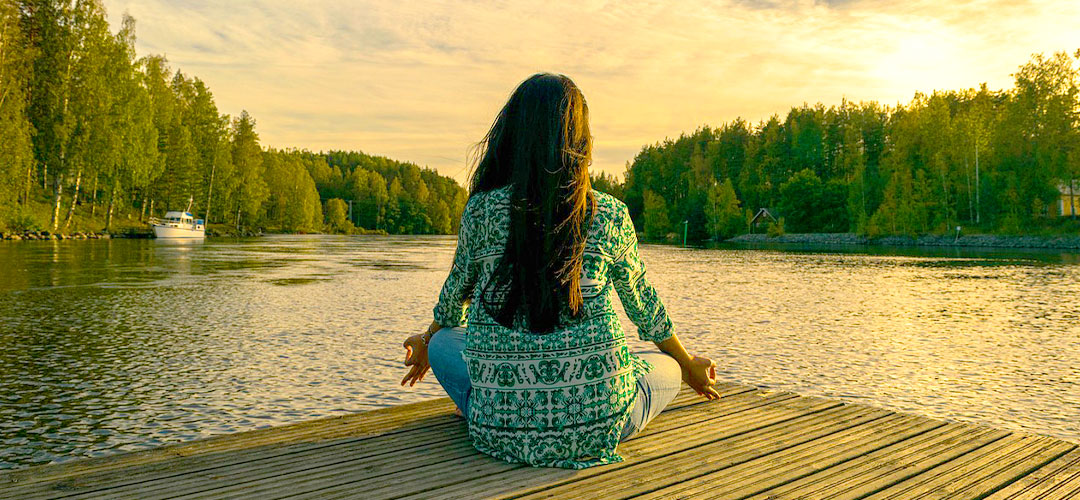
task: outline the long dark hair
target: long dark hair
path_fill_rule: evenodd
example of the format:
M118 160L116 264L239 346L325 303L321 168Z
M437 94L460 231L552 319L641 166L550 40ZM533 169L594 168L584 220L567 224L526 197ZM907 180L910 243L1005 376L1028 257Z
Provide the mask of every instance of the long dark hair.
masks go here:
M504 253L483 290L482 302L488 313L502 325L511 329L518 325L535 333L548 333L559 325L560 310L576 317L582 306L580 278L587 227L596 208L587 167L591 162L592 138L589 131L587 104L578 87L566 76L540 72L526 79L515 90L476 149L476 163L471 175L470 196L510 185L509 234Z

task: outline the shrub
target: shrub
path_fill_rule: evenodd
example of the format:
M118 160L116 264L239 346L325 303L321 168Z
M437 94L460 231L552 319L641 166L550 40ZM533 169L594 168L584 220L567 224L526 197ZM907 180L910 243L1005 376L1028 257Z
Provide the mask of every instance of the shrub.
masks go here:
M785 220L782 216L780 219L775 222L769 224L767 228L767 237L776 237L781 236L785 234L784 223L785 225Z
M6 222L7 229L12 232L29 232L40 231L44 228L33 216L19 207L9 217Z

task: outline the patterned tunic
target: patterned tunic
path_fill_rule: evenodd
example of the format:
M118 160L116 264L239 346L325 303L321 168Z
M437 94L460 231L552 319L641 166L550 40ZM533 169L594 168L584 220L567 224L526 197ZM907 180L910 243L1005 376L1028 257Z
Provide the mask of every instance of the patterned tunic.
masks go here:
M587 234L580 285L584 301L579 316L571 319L564 309L558 329L542 336L501 326L480 305L483 285L487 283L506 245L509 221L509 187L472 195L464 209L454 263L434 309L434 320L442 327L467 325L465 359L472 385L469 403L469 432L476 449L509 462L577 469L622 461L615 449L636 398L636 380L652 366L630 353L610 298L614 287L627 314L637 327L641 340L661 342L674 334L673 325L654 289L645 278L645 267L638 257L637 238L626 205L612 196L594 191L597 209Z

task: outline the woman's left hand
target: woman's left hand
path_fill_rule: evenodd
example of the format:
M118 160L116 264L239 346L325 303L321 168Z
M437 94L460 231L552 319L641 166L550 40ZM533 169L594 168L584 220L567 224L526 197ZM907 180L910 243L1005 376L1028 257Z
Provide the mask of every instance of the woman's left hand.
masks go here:
M411 367L411 369L401 382L402 387L408 381L411 388L418 382L422 381L430 366L428 358L427 345L424 341L425 334L418 334L410 337L404 341L403 345L406 350L406 358L404 364Z

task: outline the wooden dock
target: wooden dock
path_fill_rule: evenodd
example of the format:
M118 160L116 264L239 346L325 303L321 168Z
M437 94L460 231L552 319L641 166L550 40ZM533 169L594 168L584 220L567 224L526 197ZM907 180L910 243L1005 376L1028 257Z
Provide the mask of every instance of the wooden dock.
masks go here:
M444 399L217 437L144 451L0 473L0 498L26 500L65 498L341 499L570 498L860 499L956 499L1029 500L1080 499L1080 446L1052 438L938 420L839 401L732 384L720 384L721 400L710 403L684 390L676 402L638 436L620 445L625 462L582 470L542 469L504 463L476 452L468 441L465 422L451 415L452 403Z

